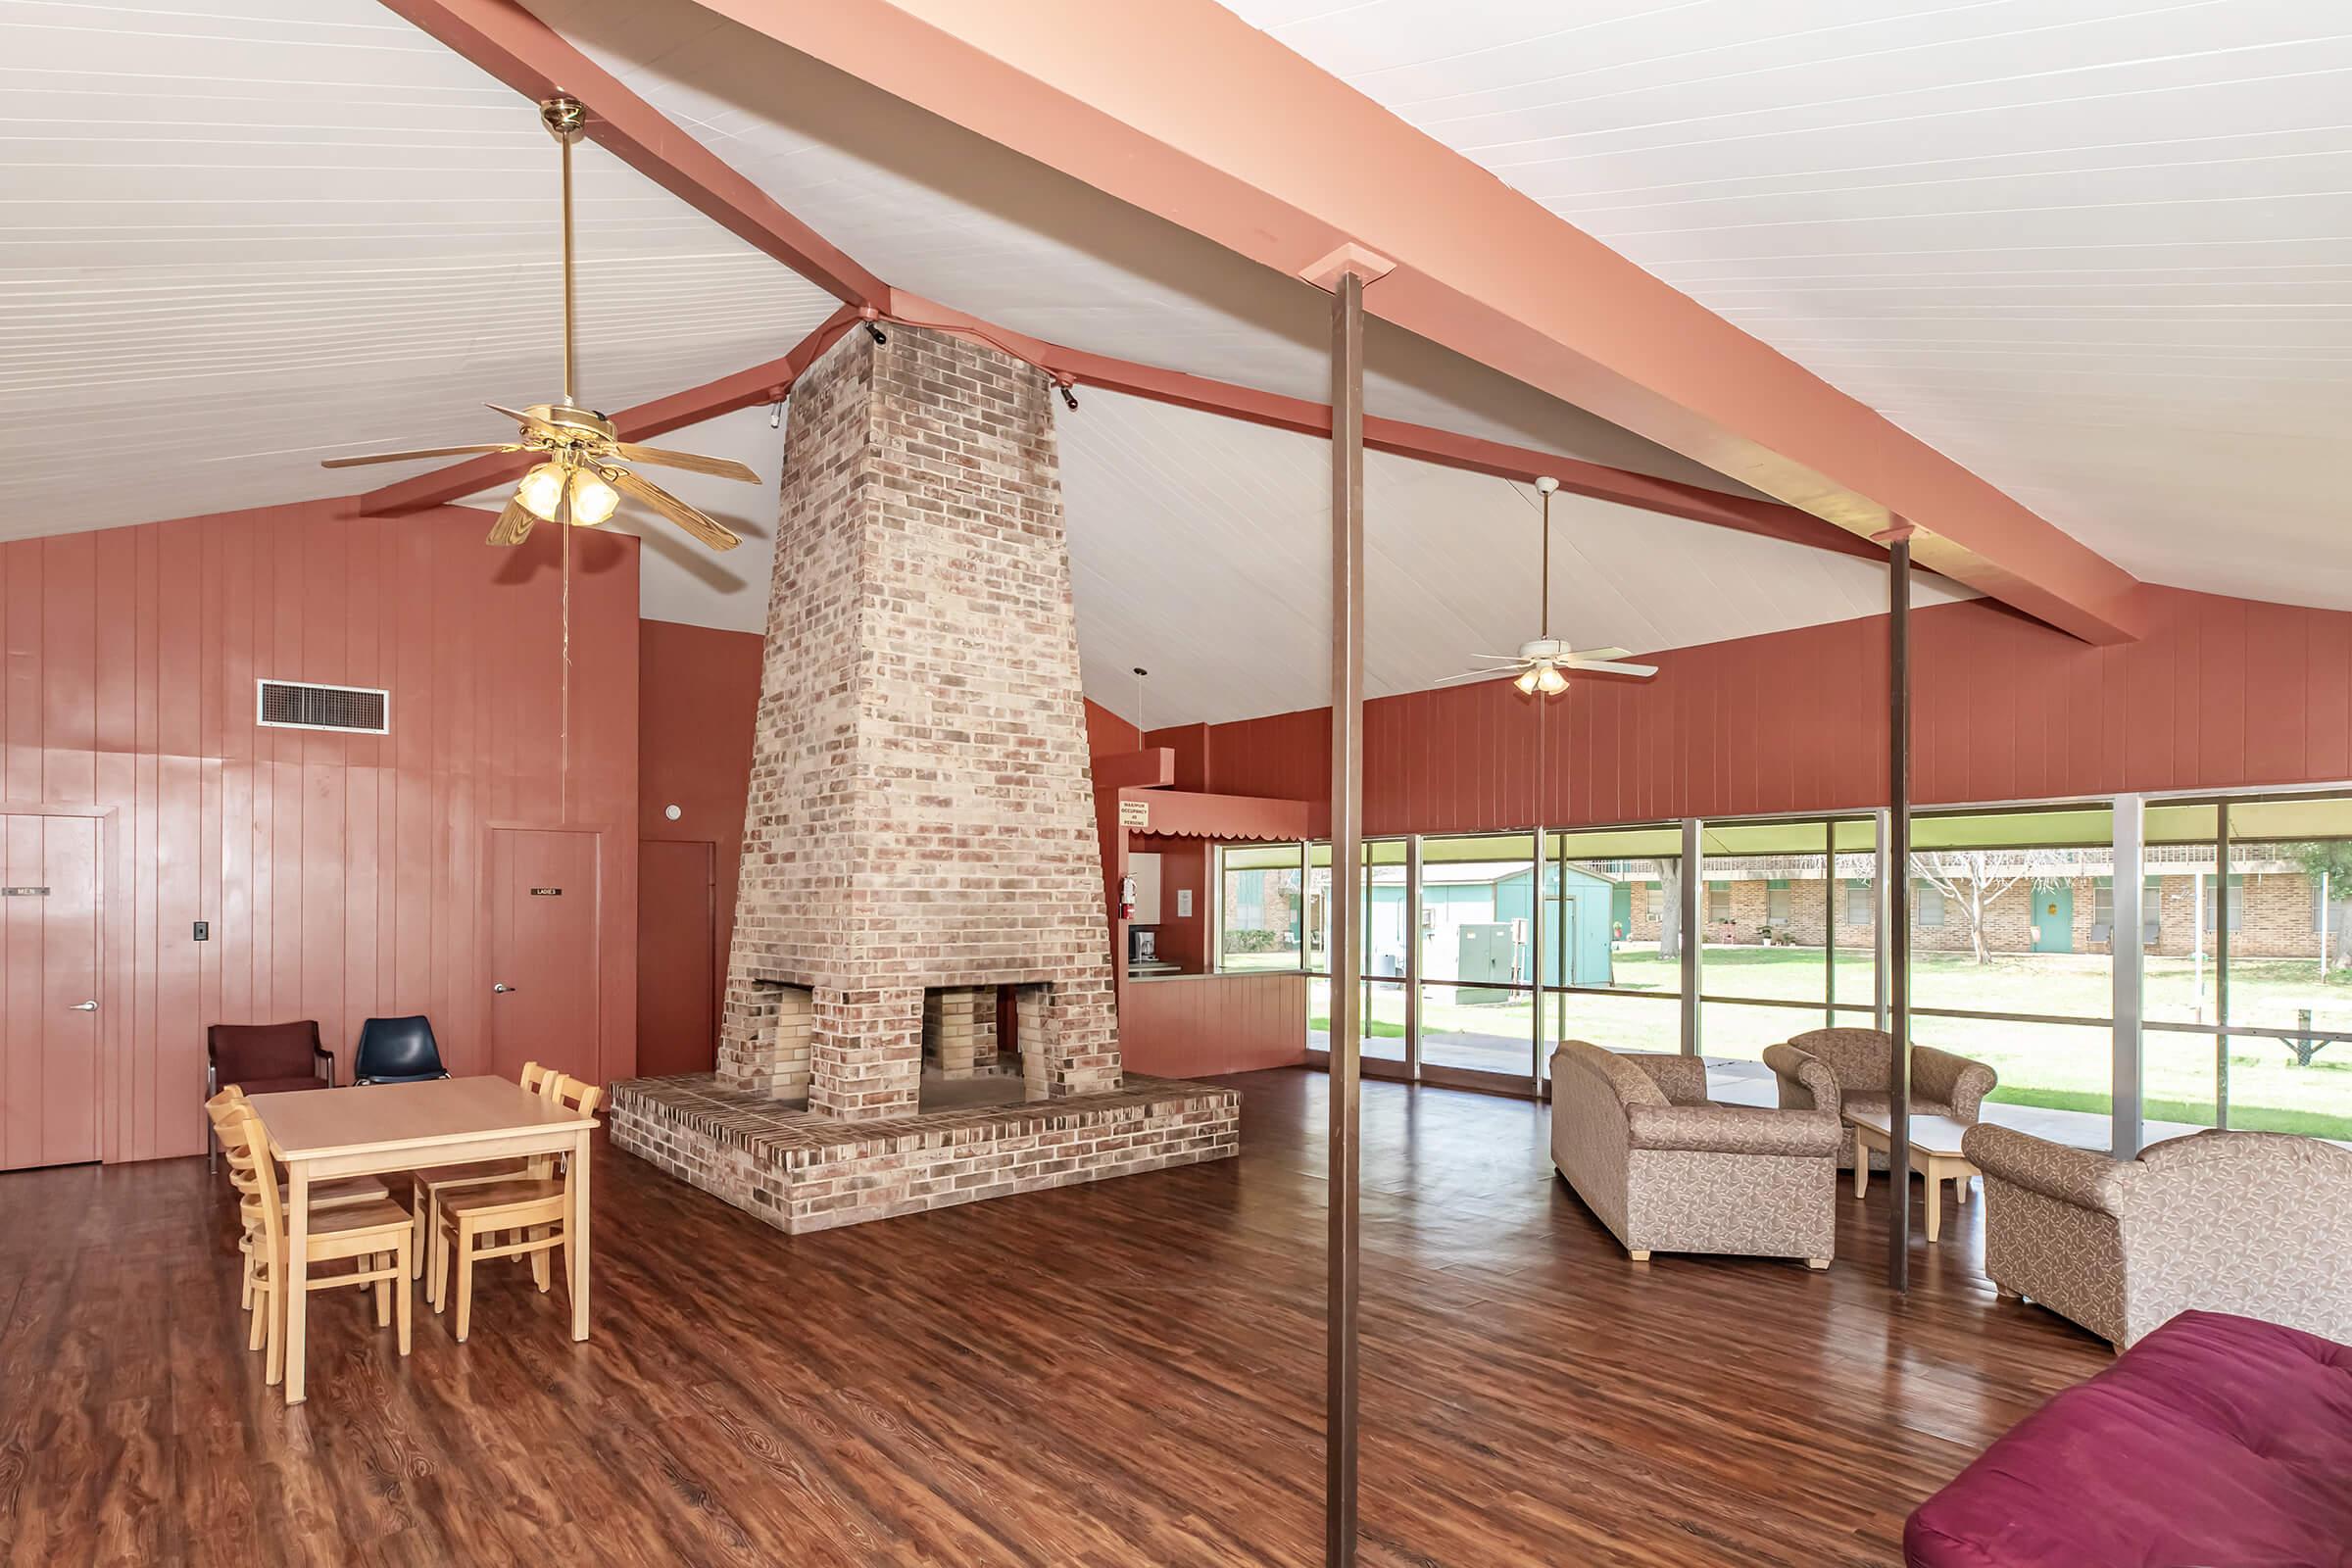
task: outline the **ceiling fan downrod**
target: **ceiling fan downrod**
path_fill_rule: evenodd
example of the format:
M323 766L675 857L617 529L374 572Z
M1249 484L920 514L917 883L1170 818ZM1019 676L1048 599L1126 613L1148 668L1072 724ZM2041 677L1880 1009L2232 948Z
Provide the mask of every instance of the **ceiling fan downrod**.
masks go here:
M575 354L574 235L571 146L585 130L585 108L578 100L561 94L543 101L539 106L542 124L559 143L561 151L561 226L563 304L563 401L567 407L574 405Z

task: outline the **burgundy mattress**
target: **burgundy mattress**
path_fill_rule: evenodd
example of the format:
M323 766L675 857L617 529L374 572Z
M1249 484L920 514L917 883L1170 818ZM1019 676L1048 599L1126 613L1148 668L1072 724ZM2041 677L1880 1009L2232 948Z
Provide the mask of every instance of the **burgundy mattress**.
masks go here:
M2057 1396L2002 1438L1909 1518L1904 1556L1911 1568L2340 1568L2352 1564L2352 1348L2303 1332L2233 1315L2189 1311L2146 1337L2097 1377Z

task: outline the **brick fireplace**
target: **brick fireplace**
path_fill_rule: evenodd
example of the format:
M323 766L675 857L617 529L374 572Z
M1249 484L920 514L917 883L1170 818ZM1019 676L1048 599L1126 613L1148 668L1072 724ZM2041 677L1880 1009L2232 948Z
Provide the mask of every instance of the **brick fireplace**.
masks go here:
M984 1155L992 1125L1033 1145L1036 1109L1112 1116L1122 1130L1035 1162L1035 1186L1231 1153L1235 1107L1232 1092L1124 1078L1120 1064L1050 387L1037 372L994 350L920 328L893 326L886 345L851 331L800 380L790 406L741 878L715 1074L617 1086L614 1139L690 1176L751 1121L791 1127L768 1151L920 1142L928 1098L954 1099L954 1147ZM871 1211L827 1209L836 1224L888 1212L920 1178L880 1183ZM953 1202L1000 1184L976 1180L926 1194ZM1013 998L1013 1039L998 1041L999 998ZM975 1121L975 1086L1005 1103Z

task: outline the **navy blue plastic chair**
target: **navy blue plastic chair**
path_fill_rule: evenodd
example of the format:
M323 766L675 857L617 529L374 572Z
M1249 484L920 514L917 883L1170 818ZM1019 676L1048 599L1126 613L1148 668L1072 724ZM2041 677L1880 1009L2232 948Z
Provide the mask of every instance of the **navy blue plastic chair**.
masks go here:
M420 1082L451 1077L440 1057L429 1020L423 1014L390 1018L368 1018L363 1023L354 1058L354 1084L361 1085Z

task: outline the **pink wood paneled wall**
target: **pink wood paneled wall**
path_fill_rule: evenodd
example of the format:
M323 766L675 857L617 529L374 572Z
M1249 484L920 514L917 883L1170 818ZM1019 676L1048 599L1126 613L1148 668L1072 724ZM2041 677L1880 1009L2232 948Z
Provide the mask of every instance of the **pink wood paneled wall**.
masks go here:
M105 958L101 1109L105 1158L130 1159L198 1152L206 1024L317 1017L346 1079L357 1024L368 1014L429 1013L453 1071L488 1071L486 843L492 825L602 827L598 1059L609 1079L634 1070L638 544L624 537L574 532L568 714L563 700L562 586L554 529L514 552L484 547L489 514L452 507L393 519L362 518L331 501L0 545L0 808L112 809L105 828ZM257 676L389 688L391 734L377 738L257 727ZM210 942L191 940L197 919L213 923Z
M1130 855L1145 853L1160 856L1161 885L1160 904L1161 917L1154 927L1157 956L1191 971L1207 969L1205 906L1214 848L1213 841L1130 832L1128 844ZM1193 894L1192 912L1188 917L1177 914L1179 891L1189 891Z
M1306 977L1298 974L1259 973L1127 982L1121 990L1119 1019L1120 1042L1125 1070L1157 1076L1183 1077L1241 1072L1304 1062Z
M1549 822L1582 824L1883 805L1886 769L1886 618L1877 616L1659 654L1650 683L1582 676L1566 697L1544 707L1498 681L1368 702L1365 722L1365 813L1368 833L1464 831ZM2264 786L2352 779L2352 614L2148 587L2147 633L2138 643L2093 648L1984 600L1924 609L1914 615L1915 799L1924 803L1995 801L2121 791ZM1201 749L1214 791L1311 799L1328 792L1329 710L1315 710L1213 726ZM1539 798L1534 779L1540 750L1545 780Z
M1090 756L1121 755L1140 750L1143 736L1136 726L1089 699L1084 701L1084 710L1089 742Z
M660 882L640 904L640 1017L650 1027L670 1032L678 1019L700 1017L695 1001L679 991L689 985L707 991L713 1023L734 921L753 741L761 680L764 638L760 635L646 619L640 626L639 812L636 833L640 840L711 843L715 887L709 893ZM699 976L672 975L656 956L668 952L678 923L710 924L714 973ZM647 1051L648 1071L709 1070L715 1055L715 1034L694 1042L664 1039ZM682 812L674 823L663 812L672 804Z

